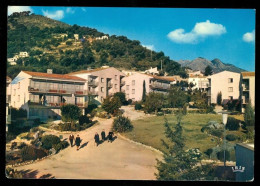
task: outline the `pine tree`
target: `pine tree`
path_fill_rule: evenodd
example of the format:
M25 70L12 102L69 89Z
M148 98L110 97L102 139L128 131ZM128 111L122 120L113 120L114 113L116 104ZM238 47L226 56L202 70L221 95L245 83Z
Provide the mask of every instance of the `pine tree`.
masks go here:
M220 105L221 105L222 101L222 92L220 91L217 95L217 104Z
M176 181L181 180L199 180L212 179L213 177L211 176L212 172L212 168L210 164L206 165L202 165L200 161L201 159L201 154L195 149L184 150L185 145L184 140L185 140L182 134L183 130L181 122L183 116L181 109L177 115L177 123L174 127L175 130L173 131L170 126L167 119L165 117L165 124L164 122L165 130L165 136L169 139L170 143L168 143L163 140L162 141L163 144L169 152L164 152L164 160L162 161L157 160L157 164L158 174L155 174L158 180Z
M254 110L251 104L251 103L250 99L249 102L246 106L245 110L244 119L246 126L254 126L255 124L255 117Z
M146 88L145 79L143 82L143 91L142 98L142 102L145 102L146 98Z

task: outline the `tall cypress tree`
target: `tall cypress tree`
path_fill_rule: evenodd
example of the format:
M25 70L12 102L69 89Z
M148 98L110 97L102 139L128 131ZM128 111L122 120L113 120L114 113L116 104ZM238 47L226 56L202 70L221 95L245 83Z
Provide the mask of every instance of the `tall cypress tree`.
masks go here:
M145 79L143 82L143 91L142 98L142 102L145 102L146 98L146 88Z

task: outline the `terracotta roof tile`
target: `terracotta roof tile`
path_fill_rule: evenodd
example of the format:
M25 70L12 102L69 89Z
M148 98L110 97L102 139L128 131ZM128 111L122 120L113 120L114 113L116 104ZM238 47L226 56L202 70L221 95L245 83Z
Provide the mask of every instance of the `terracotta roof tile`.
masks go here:
M34 77L44 77L48 78L61 79L72 80L87 81L84 79L79 77L67 75L61 74L51 74L38 72L24 71L23 72L30 75Z
M241 72L242 76L255 76L255 72Z
M76 74L89 73L99 71L107 69L108 68L97 68L95 69L87 70L83 70L69 73L67 74L70 75Z
M167 81L175 81L175 78L167 76L157 76L149 74L144 74L152 77L155 79L157 79Z

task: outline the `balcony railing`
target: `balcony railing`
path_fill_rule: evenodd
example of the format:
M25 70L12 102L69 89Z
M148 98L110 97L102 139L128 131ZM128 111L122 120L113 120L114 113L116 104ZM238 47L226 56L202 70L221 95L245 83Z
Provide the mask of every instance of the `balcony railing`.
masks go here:
M249 98L245 98L245 96L242 96L242 104L248 104L249 102Z
M29 104L28 102L29 106L44 107L59 108L64 105L70 104L77 105L79 107L85 107L87 106L87 102L83 103L84 102L80 103L72 103L68 102L64 103L60 102L51 102L42 104L41 102L29 102Z
M249 91L249 86L244 84L242 84L243 91Z
M170 87L170 85L161 84L153 83L151 85L150 83L150 88L153 89L159 89L168 90Z
M93 81L89 80L91 81L88 81L88 86L97 87L98 86L98 82L92 80Z
M83 95L87 95L87 91L86 90L82 90L68 89L56 89L42 88L38 88L30 87L29 85L28 90L29 92L34 93L43 93L58 94L70 94Z

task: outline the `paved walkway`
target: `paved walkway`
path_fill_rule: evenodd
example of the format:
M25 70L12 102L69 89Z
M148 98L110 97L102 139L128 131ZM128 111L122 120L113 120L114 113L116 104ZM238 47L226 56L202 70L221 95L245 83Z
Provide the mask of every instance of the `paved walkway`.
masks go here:
M74 134L79 134L82 139L81 147L79 151L76 150L76 146L67 148L55 155L35 163L28 165L16 167L17 170L22 170L28 174L26 174L28 178L51 178L74 179L106 179L129 180L152 180L156 179L154 175L156 171L155 164L156 166L156 158L160 160L163 156L159 153L150 149L123 139L124 138L117 137L112 143L104 142L97 147L94 144L94 136L95 132L101 133L102 129L105 129L107 135L112 125L113 119L99 119L99 124L88 129ZM130 118L135 119L142 117L141 114L133 110L129 107L123 107L126 111L127 109L126 116L130 114ZM63 134L63 138L68 138L69 134Z

